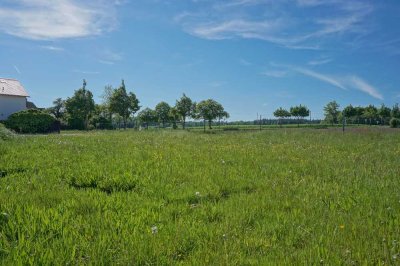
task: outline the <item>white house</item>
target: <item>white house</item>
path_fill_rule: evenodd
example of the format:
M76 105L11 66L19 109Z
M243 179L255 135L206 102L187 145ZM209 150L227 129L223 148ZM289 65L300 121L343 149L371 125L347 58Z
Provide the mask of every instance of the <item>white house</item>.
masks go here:
M14 79L0 78L0 121L5 120L12 114L19 111L27 109L27 98L29 96L20 82Z

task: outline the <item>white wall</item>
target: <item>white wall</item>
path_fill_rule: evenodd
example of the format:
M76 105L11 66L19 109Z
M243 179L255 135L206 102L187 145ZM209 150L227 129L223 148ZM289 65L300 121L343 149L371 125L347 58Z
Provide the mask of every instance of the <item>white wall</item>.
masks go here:
M8 116L16 112L27 109L26 108L26 97L15 96L1 95L0 96L0 122L1 120L5 120L9 117Z

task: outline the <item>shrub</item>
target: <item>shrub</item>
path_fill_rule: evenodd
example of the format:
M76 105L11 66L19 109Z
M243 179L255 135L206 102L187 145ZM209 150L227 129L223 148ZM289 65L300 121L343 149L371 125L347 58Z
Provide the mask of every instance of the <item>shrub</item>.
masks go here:
M0 124L0 141L3 140L7 140L13 137L13 133L7 129L5 127L3 124Z
M400 119L396 118L392 118L390 121L390 127L395 128L399 127L400 125Z
M57 120L50 115L39 110L29 109L12 114L6 121L6 126L16 132L21 133L28 133L32 134L37 133L47 133L51 131L53 127Z

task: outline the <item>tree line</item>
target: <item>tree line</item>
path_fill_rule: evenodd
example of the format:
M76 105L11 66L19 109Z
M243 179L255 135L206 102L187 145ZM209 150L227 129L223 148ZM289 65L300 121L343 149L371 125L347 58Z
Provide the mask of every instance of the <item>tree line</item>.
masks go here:
M174 106L170 106L167 102L163 101L157 104L154 109L148 107L141 110L140 102L136 95L132 92L127 92L124 79L118 89L111 86L106 86L102 98L102 103L96 104L91 91L87 89L87 83L84 79L82 87L74 92L73 96L63 99L59 98L54 101L52 107L46 109L46 111L62 122L63 128L74 129L111 129L117 127L126 129L129 125L133 127L141 127L148 128L150 124L158 124L159 127L166 127L169 122L175 130L178 126L179 122L185 130L187 120L191 118L195 120L202 120L205 128L207 122L211 130L213 121L229 118L229 114L220 103L212 99L203 100L197 103L184 94L176 102Z
M324 106L324 113L325 119L321 122L333 125L345 122L345 123L350 124L387 125L397 128L400 123L400 109L399 104L396 104L391 108L383 104L379 107L375 107L374 105L362 106L355 106L349 105L341 110L339 105L336 101L332 101ZM274 111L273 115L278 119L279 124L282 124L282 119L288 119L295 116L299 124L300 119L310 116L310 110L305 106L300 105L292 107L288 110L281 107Z

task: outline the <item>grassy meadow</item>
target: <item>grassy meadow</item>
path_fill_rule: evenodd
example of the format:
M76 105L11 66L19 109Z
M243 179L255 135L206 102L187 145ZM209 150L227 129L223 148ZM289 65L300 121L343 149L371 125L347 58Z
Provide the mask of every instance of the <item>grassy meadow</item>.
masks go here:
M120 265L223 265L316 264L343 265L354 264L397 265L400 260L400 131L359 128L344 133L333 129L274 129L261 131L204 133L180 131L120 131L77 133L43 136L19 136L0 143L0 264L7 265L87 264Z

